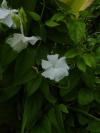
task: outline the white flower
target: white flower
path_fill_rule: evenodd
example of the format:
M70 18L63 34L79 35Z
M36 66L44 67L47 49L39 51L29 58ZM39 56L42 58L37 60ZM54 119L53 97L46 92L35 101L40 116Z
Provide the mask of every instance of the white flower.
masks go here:
M48 55L47 57L48 61L44 60L42 60L42 67L45 71L41 74L46 78L48 78L52 80L59 81L64 78L64 77L69 75L69 72L68 74L69 67L66 62L65 57L62 57L58 59L58 56L60 55L56 54L54 55Z
M42 38L34 36L28 37L27 37L22 34L15 33L14 35L13 33L13 36L7 39L6 42L7 43L9 44L12 49L18 52L23 51L21 50L25 49L28 45L29 42L32 46L33 45L39 40L42 40L40 39Z
M3 0L2 5L1 3L0 14L0 22L8 26L9 27L15 26L12 19L12 16L18 12L18 10L14 9L10 9L8 8L6 0Z

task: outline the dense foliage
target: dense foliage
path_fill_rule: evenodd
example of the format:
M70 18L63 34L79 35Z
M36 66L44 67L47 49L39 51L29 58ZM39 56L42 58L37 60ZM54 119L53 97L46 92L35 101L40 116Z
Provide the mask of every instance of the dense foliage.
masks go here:
M15 33L20 33L20 24L17 15L13 16L13 20L16 24L18 28L11 28L4 24L0 23L0 133L100 133L100 81L99 77L100 71L100 46L99 48L100 40L100 0L95 0L92 5L85 10L79 12L79 10L72 10L72 7L68 4L55 0L8 0L8 6L13 9L17 9L22 20L24 31L25 36L36 36L42 38L33 46L30 44L26 47L19 51L14 50L7 42L6 40ZM47 60L47 55L50 55L59 54L59 57L66 57L66 61L69 67L69 75L65 77L61 80L59 82L43 77L41 73L44 71L41 65L42 60Z

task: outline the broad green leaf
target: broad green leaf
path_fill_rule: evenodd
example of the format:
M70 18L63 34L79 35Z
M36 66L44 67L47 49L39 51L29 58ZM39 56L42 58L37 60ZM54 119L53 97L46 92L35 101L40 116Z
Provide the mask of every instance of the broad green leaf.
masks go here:
M85 23L81 21L76 20L72 20L68 22L67 21L67 26L69 34L70 37L72 41L76 44L80 43L85 37L86 27Z
M24 29L24 33L27 28L27 20L28 22L26 14L23 8L22 7L19 11L19 15Z
M97 47L96 52L96 57L99 61L100 59L100 47Z
M54 14L54 15L51 19L52 21L59 22L63 20L64 19L64 15L60 13L56 13L58 14Z
M59 108L57 106L55 109L56 118L59 126L58 132L57 130L58 133L63 133L61 132L66 133L65 131L64 124L64 118L61 110L57 109Z
M43 121L42 126L46 132L47 133L52 133L51 124L48 117L46 116Z
M79 12L84 10L92 4L94 0L84 0L78 1L80 0L73 0L75 1L71 0L59 0L59 1L64 3L70 6L72 10L74 13Z
M82 78L86 86L87 86L91 89L92 88L94 88L95 84L95 78L94 73L90 71L91 72L87 71L87 73L83 73Z
M72 10L76 12L83 11L84 10L93 3L94 0L84 0L78 1L80 0L73 0L75 1L72 0L71 5Z
M15 72L16 78L15 76L16 80L20 80L18 79L24 76L23 75L27 73L28 75L28 71L32 71L34 69L32 67L34 64L35 57L33 56L35 56L34 51L33 49L29 48L27 49L20 54L19 55L16 61L15 68Z
M94 94L95 102L96 100L99 104L100 102L100 94L99 90L95 92Z
M20 20L18 15L14 14L12 17L13 20L17 28L20 29Z
M78 114L78 118L81 125L86 125L89 121L89 119L85 116L81 114Z
M43 79L42 82L41 86L41 90L44 96L50 103L55 104L56 102L56 101L55 97L51 94L49 86L46 80Z
M81 71L86 72L86 66L83 60L81 58L77 60L77 66Z
M58 107L59 111L63 112L64 113L69 113L69 112L66 105L62 104L59 104Z
M23 84L24 84L33 79L34 75L34 72L31 70L28 71L19 77L17 78L15 78L13 85L13 86L17 86Z
M42 121L40 121L34 128L33 126L32 132L37 133L52 133L51 123L50 122L47 116L47 113L46 116L45 115L42 119Z
M59 23L57 22L63 21L64 17L64 15L60 13L56 13L58 14L54 14L54 15L50 20L46 21L46 25L50 27L54 27L59 25Z
M56 22L51 20L48 20L46 23L47 26L50 27L55 27L59 25L60 24Z
M99 133L100 131L100 122L95 121L91 121L90 123L89 121L88 128L87 129L93 133Z
M59 0L59 1L64 3L67 4L72 0Z
M6 88L2 88L2 91L0 95L0 101L1 103L6 101L10 99L16 95L19 91L21 89L20 86L15 86L11 85L13 86ZM0 89L1 89L1 88L0 87Z
M41 19L41 18L37 13L33 12L29 12L29 13L33 20L38 21L42 20Z
M85 64L89 66L90 67L92 67L96 65L95 58L92 54L84 54L83 57Z
M98 76L97 78L96 76L95 83L100 84L100 80Z
M37 77L36 75L36 78L31 80L31 81L28 82L26 87L28 95L29 96L36 92L39 88L42 80L39 74Z
M91 103L94 99L94 95L92 90L89 91L88 89L88 91L84 89L81 89L79 92L78 97L78 101L80 105L86 105Z
M0 65L2 69L2 72L5 71L5 70L9 65L11 63L15 60L18 54L18 53L12 50L9 46L10 45L4 44L3 45L0 49Z
M21 132L22 133L28 132L27 131L31 125L32 122L32 125L36 125L35 124L38 120L39 115L42 104L42 99L41 95L38 94L32 97L27 98L25 104L24 109L23 118Z
M78 54L76 50L72 49L68 50L65 54L65 57L69 58L73 58L77 56Z
M53 128L54 126L55 132L60 133L62 133L61 125L59 124L57 116L55 109L51 109L48 113L48 117L50 122L52 126Z
M28 23L27 22L27 17L25 12L23 8L22 7L19 11L20 18L21 16L22 18L23 25L24 24Z
M80 76L76 76L81 74L77 72L74 72L74 74L69 76L68 79L67 78L64 82L64 84L62 84L59 86L60 90L60 94L62 98L63 97L67 95L69 95L69 93L70 93L74 90L76 90L73 88L76 88L80 81Z

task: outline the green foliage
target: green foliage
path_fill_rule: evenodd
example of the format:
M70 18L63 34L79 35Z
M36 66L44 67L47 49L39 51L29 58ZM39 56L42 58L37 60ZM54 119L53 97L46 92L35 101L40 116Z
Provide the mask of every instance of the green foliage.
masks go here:
M79 92L78 101L79 99L79 104L84 105L86 105L92 102L94 98L93 92L90 90L91 91L81 90Z
M0 133L56 133L100 133L100 68L100 22L98 21L100 17L100 0L95 0L93 4L87 9L79 13L78 18L72 11L68 5L63 4L56 0L18 0L14 1L12 0L8 0L8 5L13 9L18 9L19 13L13 16L12 18L16 24L17 28L9 28L5 25L0 23ZM45 78L40 74L44 71L41 66L41 61L46 59L48 54L58 54L61 56L65 56L69 67L69 76L62 79L61 81L57 82ZM6 42L7 38L15 33L20 33L20 24L18 16L19 15L21 19L24 31L25 36L29 37L32 36L40 36L42 39L33 46L29 44L28 47L19 53L13 50Z
M77 20L79 21L75 20L70 20L67 24L68 31L71 39L74 43L74 44L78 44L82 42L82 41L85 37L85 31L86 33L85 27L85 23L81 21Z

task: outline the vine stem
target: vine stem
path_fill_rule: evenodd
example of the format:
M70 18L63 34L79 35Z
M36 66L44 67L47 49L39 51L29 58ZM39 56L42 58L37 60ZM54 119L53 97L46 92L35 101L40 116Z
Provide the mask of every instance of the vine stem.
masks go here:
M45 6L45 0L43 0L43 6L41 14L41 19L42 17L44 12Z
M20 25L20 29L22 34L24 35L24 30L21 18L19 15Z

